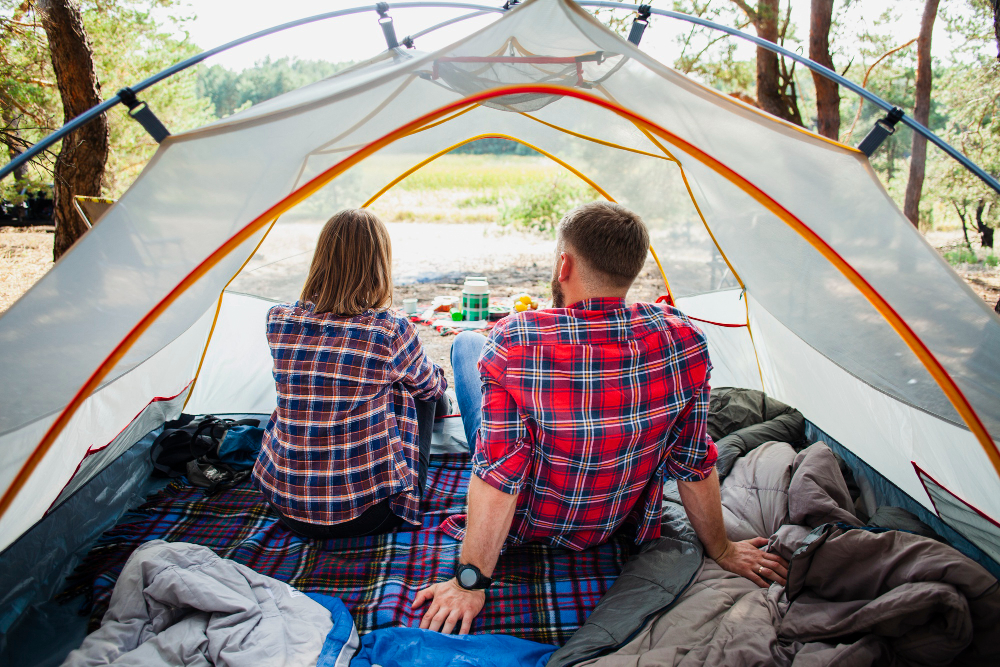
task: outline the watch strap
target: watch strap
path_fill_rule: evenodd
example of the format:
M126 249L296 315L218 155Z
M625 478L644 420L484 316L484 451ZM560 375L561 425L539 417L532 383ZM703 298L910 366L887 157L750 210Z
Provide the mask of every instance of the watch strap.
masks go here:
M455 577L456 581L460 587L466 590L484 590L490 587L493 583L491 578L484 576L480 570L475 565L458 563L455 572ZM469 576L474 574L474 579Z

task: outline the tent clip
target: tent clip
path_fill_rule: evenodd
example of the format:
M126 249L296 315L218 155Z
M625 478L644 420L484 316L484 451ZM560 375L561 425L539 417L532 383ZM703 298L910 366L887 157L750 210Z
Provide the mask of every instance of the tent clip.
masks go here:
M382 29L388 49L394 49L400 46L396 36L393 24L393 20L388 14L389 4L385 2L380 2L376 4L376 10L379 15L378 23ZM412 44L412 40L409 42Z
M638 46L648 25L651 14L651 6L647 4L639 5L636 17L633 22L629 35L627 39L631 43Z
M131 88L126 87L120 90L117 94L122 103L128 107L130 116L138 122L157 143L160 143L171 134L160 120L155 115L146 103L137 99L136 94Z
M894 133L896 124L903 118L904 113L899 107L893 107L883 118L878 120L875 125L868 134L856 148L870 158L885 140Z
M520 0L506 0L502 8L502 9L506 11L511 9L519 4Z

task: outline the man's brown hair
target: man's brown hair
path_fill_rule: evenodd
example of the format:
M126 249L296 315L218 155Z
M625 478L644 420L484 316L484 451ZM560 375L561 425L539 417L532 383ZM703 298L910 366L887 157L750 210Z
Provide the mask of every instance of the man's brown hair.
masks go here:
M327 312L344 316L356 316L371 308L382 309L389 307L392 301L391 243L387 228L377 216L364 209L347 209L336 214L328 220L320 233L310 270L301 295L301 300L314 302L316 314Z
M642 269L650 246L648 231L640 216L619 204L611 202L592 202L578 207L567 214L558 226L559 237L574 250L588 267L601 275L609 285L618 288L626 288L632 284Z

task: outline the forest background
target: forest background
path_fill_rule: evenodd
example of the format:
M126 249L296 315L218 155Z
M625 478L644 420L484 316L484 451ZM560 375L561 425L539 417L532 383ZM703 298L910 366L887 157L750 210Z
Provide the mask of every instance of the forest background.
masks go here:
M907 0L885 4L879 16L858 21L861 11L874 0L812 0L808 23L792 8L805 0L654 0L654 6L688 13L755 33L822 62L919 119L995 177L1000 176L1000 81L998 0ZM196 44L186 31L194 19L190 5L179 0L0 0L0 142L11 159L67 120L66 69L59 69L58 10L76 8L92 59L98 94L104 97L215 44ZM696 26L671 31L673 67L703 83L809 129L855 146L884 113L847 92L817 83L806 69L771 54L740 47L739 41ZM910 130L900 127L872 157L872 165L890 195L924 233L962 231L942 247L944 256L955 266L997 269L993 232L1000 223L1000 196L935 147L921 148ZM239 71L220 65L202 65L143 92L142 98L173 133L191 129L335 73L351 63L269 57ZM516 178L524 170L479 156L462 163L459 156L409 183L410 188L452 188L447 179L462 179L480 194L451 200L452 214L547 232L558 218L558 212L589 195L561 177ZM128 188L155 151L156 143L119 107L108 114L106 162L90 186L78 186L75 193L117 198ZM68 179L59 173L58 157L65 147L59 145L0 185L0 198L11 207ZM497 140L468 145L465 152L527 157L523 147ZM597 17L625 36L633 22L634 13L601 11ZM61 242L57 192L55 256L62 254L83 230L66 228ZM929 21L947 36L948 49L931 52ZM389 214L399 221L420 217L403 204ZM920 31L902 16L921 13Z

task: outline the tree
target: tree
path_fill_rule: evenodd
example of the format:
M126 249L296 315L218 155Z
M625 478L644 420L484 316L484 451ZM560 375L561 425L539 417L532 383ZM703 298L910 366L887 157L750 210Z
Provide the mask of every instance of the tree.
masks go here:
M758 106L767 112L800 126L804 124L799 110L795 80L795 64L788 66L783 58L779 58L777 54L762 47L757 47L756 62L756 81ZM791 2L783 21L780 17L780 0L758 0L756 8L752 7L744 0L732 0L746 15L754 27L759 37L778 44L784 44L790 22Z
M817 117L817 130L819 134L835 140L839 139L840 125L840 105L839 84L815 72L811 72L816 91ZM809 58L833 71L834 67L830 50L830 42L829 38L832 21L834 0L812 0L811 11Z
M931 102L930 98L933 81L933 75L931 59L931 41L934 24L938 9L939 0L926 0L917 45L917 71L913 117L918 122L926 126L929 122ZM914 226L919 226L919 208L926 168L926 159L927 139L920 134L913 132L910 166L904 205L904 213Z
M300 60L285 58L272 61L269 57L238 73L220 66L202 67L198 73L198 94L212 101L217 118L225 117L246 106L254 105L290 91L331 76L351 65L350 62L334 63L323 61Z
M994 34L998 50L997 60L1000 60L1000 0L989 0L990 2L992 13ZM998 308L1000 308L1000 302L998 302Z
M954 6L942 13L950 34L960 38L959 46L953 48L948 65L941 68L935 84L935 97L939 106L948 111L946 122L938 131L942 137L994 177L1000 176L1000 63L987 52L993 40L992 25L988 31L984 24L989 12L984 5L973 2L971 15ZM955 212L962 226L970 250L975 250L968 240L969 228L977 235L981 248L994 248L994 233L1000 219L1000 196L957 162L939 153L934 159L928 161L927 186L935 201L944 202Z
M8 158L12 160L32 145L35 138L52 130L49 108L57 101L53 92L55 88L46 43L40 32L41 25L37 22L31 3L23 0L0 0L0 122L0 144L6 147ZM14 178L3 183L1 197L20 204L22 191L31 190L50 180L51 161L46 154L39 162L43 175L22 166L15 171Z
M63 139L54 174L54 221L56 229L53 252L55 260L68 250L76 240L86 232L87 227L74 208L73 199L74 195L99 196L109 149L109 130L106 116L102 115L70 133ZM62 101L64 122L68 122L102 101L92 50L83 22L83 16L79 6L74 0L41 0L38 5L39 15L48 41L52 64Z

